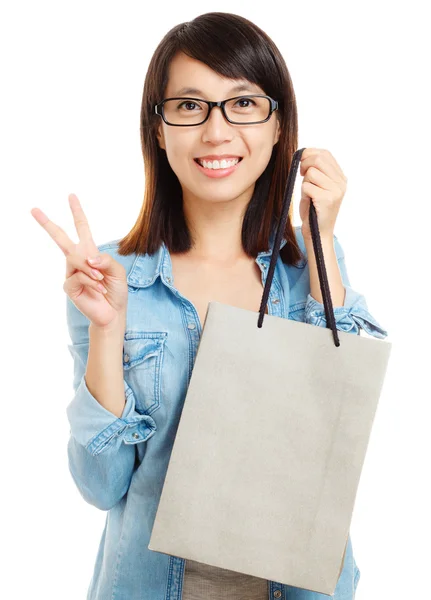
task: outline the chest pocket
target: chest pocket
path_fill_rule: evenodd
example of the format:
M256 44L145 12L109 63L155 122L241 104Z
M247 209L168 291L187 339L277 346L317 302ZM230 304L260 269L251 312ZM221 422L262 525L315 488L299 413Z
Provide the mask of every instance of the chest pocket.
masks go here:
M151 414L160 407L163 358L167 332L159 332L126 331L124 336L123 351L123 366L124 378L134 393L136 400L136 411L142 414Z

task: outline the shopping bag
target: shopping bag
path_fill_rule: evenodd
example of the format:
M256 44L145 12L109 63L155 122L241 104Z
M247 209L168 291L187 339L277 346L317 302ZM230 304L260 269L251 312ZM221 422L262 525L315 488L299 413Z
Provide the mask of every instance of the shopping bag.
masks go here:
M209 303L197 353L169 462L148 548L152 550L333 596L342 568L359 480L386 371L392 344L383 340L337 331L314 204L310 201L310 223L327 323L326 328L265 314L265 310L299 164L303 148L294 153L259 313L231 306L216 302Z

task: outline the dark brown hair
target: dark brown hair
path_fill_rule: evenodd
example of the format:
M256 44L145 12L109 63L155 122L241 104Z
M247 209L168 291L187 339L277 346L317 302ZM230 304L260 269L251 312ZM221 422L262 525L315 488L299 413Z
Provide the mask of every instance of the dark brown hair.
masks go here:
M191 249L193 242L182 210L182 191L180 182L170 166L165 151L158 146L156 134L160 116L154 113L154 106L162 100L167 86L170 61L179 51L204 63L220 75L232 79L243 78L260 86L266 94L279 102L279 108L274 113L280 124L280 137L274 147L266 169L256 181L254 191L245 213L242 228L242 244L247 255L255 258L260 251L268 250L271 233L276 226L280 217L283 197L293 154L297 148L297 113L296 100L292 83L285 61L274 43L264 31L242 16L221 12L212 12L200 15L191 21L176 25L163 38L152 56L144 83L140 119L140 131L145 173L145 185L144 200L137 220L131 231L120 241L118 251L120 255L155 253L163 240L170 252L185 252ZM303 256L297 243L292 221L293 203L291 203L288 220L283 234L287 242L279 254L285 264L296 264Z

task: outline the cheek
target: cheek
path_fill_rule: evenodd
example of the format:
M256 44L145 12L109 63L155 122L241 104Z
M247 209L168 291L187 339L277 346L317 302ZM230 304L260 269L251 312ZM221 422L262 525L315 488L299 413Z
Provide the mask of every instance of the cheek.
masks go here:
M253 163L257 165L262 172L266 167L271 157L273 150L273 138L269 136L262 139L261 137L252 150L252 155Z
M261 124L261 129L251 132L249 132L255 134L248 137L246 146L252 158L256 158L258 160L263 160L270 157L272 151L274 138L274 127L272 125L266 128Z
M196 142L195 144L186 137L181 135L171 138L166 141L166 151L168 160L174 172L180 171L184 171L190 161L193 157L193 148L197 147Z

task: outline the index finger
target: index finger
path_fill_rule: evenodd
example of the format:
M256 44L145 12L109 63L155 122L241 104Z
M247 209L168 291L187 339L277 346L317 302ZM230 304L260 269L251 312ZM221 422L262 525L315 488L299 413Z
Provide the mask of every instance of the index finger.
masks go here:
M87 219L82 208L79 199L74 193L69 194L69 204L72 211L75 225L78 235L80 241L88 242L92 242L94 243Z
M41 209L37 208L33 208L30 212L39 224L47 231L50 236L56 243L60 248L66 256L72 251L74 244L67 235L62 228L57 225L47 217L47 216Z

